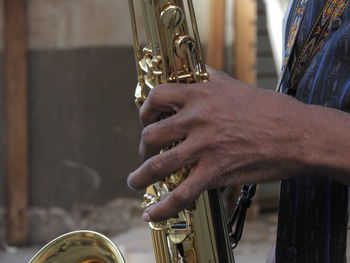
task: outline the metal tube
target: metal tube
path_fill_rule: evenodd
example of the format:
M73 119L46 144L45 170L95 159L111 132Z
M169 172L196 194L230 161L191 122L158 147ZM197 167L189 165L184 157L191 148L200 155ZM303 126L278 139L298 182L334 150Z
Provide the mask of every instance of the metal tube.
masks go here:
M202 72L200 73L206 73L206 69L202 47L200 44L200 39L197 22L196 18L193 4L192 0L187 0L190 16L193 29L193 32L197 48L199 58L199 62L201 69Z
M138 76L139 79L140 77L141 75L142 77L142 70L139 64L139 62L141 59L141 51L139 42L138 37L138 32L136 23L135 10L133 0L128 0L129 4L129 8L131 19L131 24L133 36L134 52L135 56L136 68Z

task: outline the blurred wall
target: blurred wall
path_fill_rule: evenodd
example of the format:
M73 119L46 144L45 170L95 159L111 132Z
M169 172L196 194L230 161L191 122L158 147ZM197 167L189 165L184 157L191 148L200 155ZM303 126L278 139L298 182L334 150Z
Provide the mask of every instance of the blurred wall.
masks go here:
M273 51L274 45L271 45L271 39L269 35L267 23L267 9L264 0L257 0L257 9L258 13L257 20L258 24L257 29L257 81L258 87L266 89L275 90L277 83L277 78L278 74L276 70L276 66L273 57L274 49Z
M29 107L30 129L30 195L29 202L31 206L62 206L67 208L81 204L100 204L119 197L132 197L137 195L126 187L126 178L129 172L138 166L138 145L140 129L137 112L133 100L134 89L136 81L129 13L127 1L109 0L28 0L29 52ZM202 37L206 39L207 8L206 1L196 0L197 15L201 25ZM0 151L0 205L4 205L4 188L3 151ZM4 141L3 126L3 104L1 100L0 125L2 142ZM3 88L2 54L0 56L0 93ZM0 55L3 48L2 35L3 21L0 20ZM3 11L3 0L0 0L0 18Z

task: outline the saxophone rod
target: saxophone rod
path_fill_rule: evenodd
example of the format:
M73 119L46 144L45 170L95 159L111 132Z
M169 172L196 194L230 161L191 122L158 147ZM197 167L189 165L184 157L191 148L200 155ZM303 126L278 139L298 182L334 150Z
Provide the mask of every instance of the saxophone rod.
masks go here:
M129 2L129 9L132 22L131 24L133 36L134 52L135 56L136 68L138 77L142 76L142 72L139 62L141 59L141 53L138 35L138 32L136 22L135 11L134 4L133 0L128 0Z
M197 47L199 57L202 58L204 57L203 52L202 46L198 43L201 43L199 33L198 26L197 22L194 8L192 0L188 0L188 6L191 19L191 21L193 28L193 32L195 39L195 40ZM199 61L201 68L200 70L203 71L200 73L204 73L206 67L204 62L203 59L199 59Z

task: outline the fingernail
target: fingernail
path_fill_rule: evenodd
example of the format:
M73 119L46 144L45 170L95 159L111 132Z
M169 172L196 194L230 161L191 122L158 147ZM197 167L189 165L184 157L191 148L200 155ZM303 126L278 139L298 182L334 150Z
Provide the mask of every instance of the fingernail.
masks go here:
M143 213L143 220L147 222L151 222L151 220L150 216L148 212L144 212L146 213Z

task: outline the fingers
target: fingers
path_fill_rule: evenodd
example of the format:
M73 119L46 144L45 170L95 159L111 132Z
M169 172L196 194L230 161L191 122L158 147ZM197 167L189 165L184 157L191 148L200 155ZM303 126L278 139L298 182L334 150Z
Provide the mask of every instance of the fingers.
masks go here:
M140 190L145 188L152 184L157 182L182 168L186 166L194 163L196 158L194 154L195 147L186 141L179 144L175 147L163 153L153 157L149 159L141 166L135 171L129 175L128 179L128 183L129 187L136 190Z
M203 168L198 166L192 170L188 178L183 182L165 199L146 209L143 215L144 220L148 222L156 222L163 221L171 217L173 217L180 211L184 209L197 200L201 193L207 190L208 182L202 178L205 174L206 170Z
M167 147L173 143L185 139L187 135L186 122L188 122L186 117L180 113L170 117L149 125L143 130L141 140L140 146L139 153L141 157L144 161L156 154L163 148Z
M190 85L180 84L166 84L155 87L150 93L147 99L143 105L140 110L140 119L143 126L145 127L152 123L159 121L163 117L164 113L177 112L185 104L188 99L190 95Z

